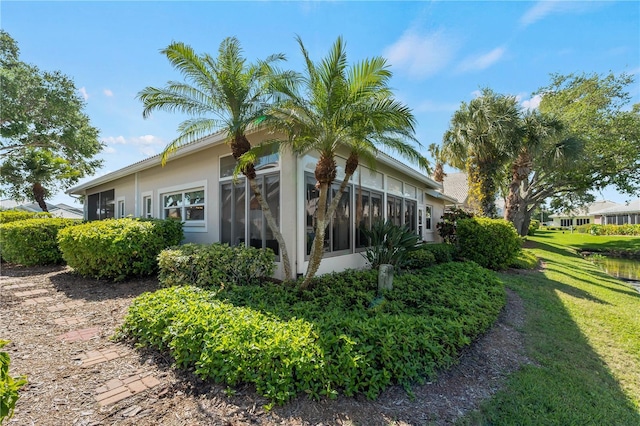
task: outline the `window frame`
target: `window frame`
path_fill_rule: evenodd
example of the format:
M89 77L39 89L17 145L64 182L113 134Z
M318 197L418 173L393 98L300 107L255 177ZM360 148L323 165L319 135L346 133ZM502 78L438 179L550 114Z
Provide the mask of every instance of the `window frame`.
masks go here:
M183 224L183 228L184 232L208 232L208 212L210 204L208 201L209 196L207 180L202 180L158 189L159 213L160 218L165 219L167 209L164 202L166 196L181 194L182 198L181 205L172 208L180 208L181 212L180 220ZM204 199L202 203L184 205L184 194L197 191L202 191ZM186 220L186 209L189 207L203 207L203 219L193 220Z

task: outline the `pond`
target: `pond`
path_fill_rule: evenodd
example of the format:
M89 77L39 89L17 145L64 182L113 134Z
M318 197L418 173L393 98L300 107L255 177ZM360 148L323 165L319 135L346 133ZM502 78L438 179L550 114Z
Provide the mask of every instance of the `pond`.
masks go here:
M609 275L628 282L632 284L640 292L640 260L634 259L626 259L602 256L593 256L589 258L605 272Z

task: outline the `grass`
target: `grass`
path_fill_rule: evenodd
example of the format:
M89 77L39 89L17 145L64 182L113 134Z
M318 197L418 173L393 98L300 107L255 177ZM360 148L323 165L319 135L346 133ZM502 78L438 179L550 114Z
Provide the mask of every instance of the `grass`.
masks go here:
M618 251L630 251L640 253L640 237L634 236L598 236L567 231L543 231L537 230L533 241L548 242L555 246L568 247L580 251L608 252L613 250Z
M587 261L576 255L574 250L603 245L609 248L640 248L640 237L615 237L540 231L529 240L536 243L533 251L545 264L544 272L516 276L508 274L500 275L508 287L516 291L524 301L526 312L526 322L523 330L527 354L532 362L510 377L505 388L482 406L481 410L463 419L462 424L566 425L640 425L640 294L624 283L609 277Z

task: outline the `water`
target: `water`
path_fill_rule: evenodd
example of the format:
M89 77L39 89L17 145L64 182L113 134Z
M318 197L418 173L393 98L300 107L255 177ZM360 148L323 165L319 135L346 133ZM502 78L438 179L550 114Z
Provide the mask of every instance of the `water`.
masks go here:
M640 292L640 260L634 259L626 259L600 256L596 257L598 258L592 258L595 264L601 268L605 272L609 275L628 282Z

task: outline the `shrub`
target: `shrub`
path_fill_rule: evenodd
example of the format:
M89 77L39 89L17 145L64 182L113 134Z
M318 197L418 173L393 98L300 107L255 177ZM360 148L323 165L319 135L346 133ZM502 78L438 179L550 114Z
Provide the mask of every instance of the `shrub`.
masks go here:
M131 276L140 276L149 275L155 272L157 268L157 257L161 250L169 246L178 245L182 238L182 222L171 220L122 218L90 222L61 230L58 236L59 245L65 261L79 274L87 277L112 279L117 282Z
M538 259L532 252L521 249L515 258L511 263L509 267L516 269L526 269L531 270L536 268L538 264Z
M576 232L581 233L588 233L592 235L603 235L612 236L617 235L636 236L640 236L640 224L633 225L629 224L621 225L607 225L589 224L584 225L580 225L575 228Z
M411 384L434 376L438 369L446 368L455 363L462 348L492 325L505 302L504 287L495 274L471 262L445 264L396 277L393 290L385 292L382 300L377 295L377 273L371 270L337 273L316 277L310 290L299 290L294 285L268 282L207 291L191 286L167 288L135 298L118 333L119 337L130 337L138 343L169 352L179 367L194 369L198 377L228 384L253 383L259 393L280 404L303 392L314 398L323 395L334 396L339 392L349 395L362 394L374 399L390 384L402 384L408 391Z
M19 389L28 382L22 377L13 377L9 375L10 358L8 353L0 350L0 425L5 419L7 420L12 417L16 403L19 398ZM0 349L10 342L5 340L0 340Z
M427 243L420 246L420 249L431 252L434 256L436 264L451 262L455 259L457 249L455 245L444 243L439 243L435 244L431 243Z
M529 225L527 235L532 236L534 235L536 231L540 228L540 223L538 220L534 219L532 219Z
M431 251L425 250L421 248L421 249L413 251L407 254L406 267L410 269L421 269L426 268L432 266L436 264L436 260L434 255Z
M272 276L275 266L275 256L272 250L241 246L230 247L225 244L202 245L198 244L187 244L177 247L172 247L161 252L158 257L159 275L159 281L163 286L192 285L200 287L218 287L224 283L245 284L255 280Z
M521 240L515 229L511 223L502 219L474 218L458 220L457 225L457 244L460 256L473 261L484 267L495 270L506 269L516 257L521 246Z
M456 242L456 225L458 220L472 218L473 214L462 209L458 208L453 208L444 212L442 218L442 222L438 222L436 225L439 235L443 238L445 242L453 244Z
M50 213L43 212L35 213L37 212L32 212L16 210L0 210L0 224L23 220L38 218L44 218L53 217Z
M57 243L57 234L64 228L81 224L80 220L56 218L41 218L16 221L0 224L0 245L2 258L8 262L29 266L62 263L63 259Z
M405 227L399 226L390 221L377 220L373 223L371 229L362 229L363 233L369 242L369 246L363 255L371 265L372 269L376 269L382 264L390 264L399 267L404 266L409 252L416 250L418 246L419 236Z

